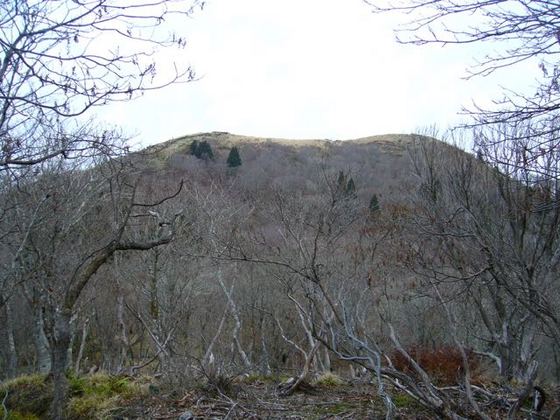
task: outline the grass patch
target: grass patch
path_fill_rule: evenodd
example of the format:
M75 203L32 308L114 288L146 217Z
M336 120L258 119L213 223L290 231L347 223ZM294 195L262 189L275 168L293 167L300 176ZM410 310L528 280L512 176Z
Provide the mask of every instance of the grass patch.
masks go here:
M147 387L144 379L134 380L130 378L99 373L94 375L81 376L69 375L68 379L69 387L69 401L66 412L67 417L73 420L111 418L114 413L121 410L121 408L127 401L145 396L147 392ZM24 375L0 384L0 400L3 400L7 391L6 405L8 412L7 420L33 420L47 418L53 395L53 389L52 382L43 375ZM4 416L3 408L0 408L0 419Z
M98 419L110 417L110 414L120 409L120 407L124 401L147 395L147 387L142 384L127 377L109 375L104 373L99 373L94 375L77 377L73 376L69 378L70 391L71 397L67 409L69 419Z
M414 407L418 405L418 403L414 398L407 394L403 393L400 393L393 396L392 395L392 400L396 407L399 408L410 408Z
M280 374L275 376L276 381L281 383L286 382L293 377L287 374L283 373Z
M99 419L110 418L110 413L119 410L119 406L120 398L117 396L109 397L97 394L93 394L76 398L72 398L69 403L67 409L69 420L77 419Z
M396 408L408 413L426 413L428 412L425 406L424 406L418 401L414 398L406 393L402 392L397 392L391 396L393 402Z
M114 376L103 373L98 373L93 375L77 377L72 375L69 380L71 395L78 396L82 396L97 395L105 397L111 397L117 395L125 398L136 395L141 391L138 383L133 382L131 378L119 376Z
M339 376L331 372L325 372L316 379L312 385L329 388L334 388L346 385L346 381L345 381Z
M7 416L6 419L9 420L40 420L40 417L37 416L33 414L16 412L17 411L9 411ZM1 408L0 409L0 415L3 419L4 417L4 411L3 407Z
M8 410L8 419L31 419L40 418L45 416L52 400L53 392L52 384L46 381L46 376L37 374L35 375L23 375L0 384L0 399L3 400L8 392L5 404ZM2 409L2 416L4 414Z

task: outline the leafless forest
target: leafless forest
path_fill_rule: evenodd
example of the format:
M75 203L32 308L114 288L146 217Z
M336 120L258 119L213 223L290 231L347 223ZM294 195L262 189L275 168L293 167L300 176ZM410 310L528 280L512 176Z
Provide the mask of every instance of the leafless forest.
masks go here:
M218 132L190 135L131 153L122 133L86 118L91 108L134 99L146 91L194 79L194 72L155 61L147 48L185 49L186 39L166 29L167 22L201 12L205 2L170 0L140 1L0 1L0 380L0 411L4 419L71 418L449 418L559 418L560 336L560 238L558 108L558 5L556 1L453 1L363 2L378 13L406 12L411 24L398 32L402 43L470 44L482 41L515 42L471 70L473 78L540 57L541 81L533 95L506 92L493 109L471 108L466 125L446 132L378 136L348 141L259 139ZM127 45L127 53L100 49L96 41L106 36ZM467 15L481 17L480 26L463 28L455 17ZM305 404L323 408L318 412L302 411Z
M57 363L79 374L97 370L123 375L156 374L170 387L187 387L200 380L215 384L245 375L294 377L279 390L279 395L290 395L328 371L347 379L367 375L391 412L394 391L405 392L440 416L484 414L483 404L497 403L483 385L491 382L552 383L559 375L558 344L559 339L557 276L559 210L555 204L555 185L549 179L538 183L509 175L452 146L422 135L383 136L345 142L284 142L211 133L175 140L120 159L98 161L94 167L84 169L82 161L51 160L45 173L9 192L5 202L3 258L8 271L3 277L2 372L6 378L25 372L51 372ZM191 144L206 141L213 149L213 159L191 155ZM233 146L239 148L242 164L231 169L224 161ZM516 399L514 393L500 402L511 410ZM456 387L457 395L447 395L442 386Z

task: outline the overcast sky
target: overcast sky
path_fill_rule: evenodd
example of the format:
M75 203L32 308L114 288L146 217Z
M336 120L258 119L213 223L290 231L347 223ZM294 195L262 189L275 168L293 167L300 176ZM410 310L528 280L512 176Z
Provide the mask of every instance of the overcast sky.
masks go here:
M177 85L147 94L142 99L112 105L101 113L101 118L121 126L144 146L188 134L210 131L225 131L237 134L268 137L346 139L389 133L409 133L421 127L436 124L443 127L457 123L461 106L475 102L483 104L498 96L501 85L519 87L518 77L530 81L531 64L488 78L464 80L466 69L480 53L479 47L404 46L396 43L393 30L406 16L375 15L362 0L209 0L202 12L197 12L182 29L188 40L187 47L173 60L193 65L199 80L193 83Z

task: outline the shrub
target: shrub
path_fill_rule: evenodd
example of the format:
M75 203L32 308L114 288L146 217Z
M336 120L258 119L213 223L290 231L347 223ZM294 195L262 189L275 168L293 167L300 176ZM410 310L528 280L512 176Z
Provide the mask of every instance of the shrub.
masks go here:
M458 383L462 380L463 374L463 366L461 354L458 348L451 346L444 346L433 349L429 349L424 347L415 346L406 350L409 354L432 378L437 383L443 385L453 385ZM394 351L392 355L391 359L396 369L416 377L414 369L401 353ZM470 369L473 374L477 372L480 366L479 358L470 350L464 350L466 351Z

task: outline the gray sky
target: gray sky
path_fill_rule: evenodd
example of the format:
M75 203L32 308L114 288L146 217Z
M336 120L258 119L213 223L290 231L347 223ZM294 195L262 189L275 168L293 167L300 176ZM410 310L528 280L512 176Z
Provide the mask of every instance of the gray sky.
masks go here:
M480 46L442 48L438 46L416 47L397 44L392 30L400 23L406 22L406 16L374 15L362 0L209 0L204 10L195 14L182 29L189 42L181 54L161 58L193 65L199 80L192 83L174 86L150 93L134 102L113 104L100 113L100 117L123 127L127 133L135 135L134 141L146 145L197 132L220 131L265 137L346 139L386 133L409 133L421 127L434 124L444 127L456 123L461 105L484 104L499 96L500 85L520 87L520 80L531 81L531 74L538 74L534 64L528 63L514 70L485 78L464 81L465 70L481 53Z

